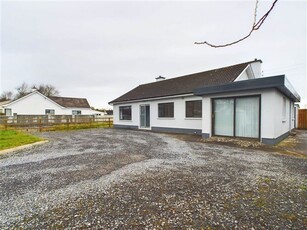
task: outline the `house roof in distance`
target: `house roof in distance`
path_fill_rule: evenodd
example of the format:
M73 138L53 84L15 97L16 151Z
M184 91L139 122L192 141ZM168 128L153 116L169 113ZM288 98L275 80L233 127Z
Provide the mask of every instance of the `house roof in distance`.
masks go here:
M0 106L2 106L10 103L12 100L4 100L6 101L1 101L0 104Z
M35 94L37 94L59 105L60 106L67 108L90 108L90 106L86 98L76 98L66 97L50 96L48 97L42 94L39 90L35 89L31 92L30 92L22 97L14 100L4 105L5 107L18 102L22 100L27 97L29 97Z
M261 62L261 60L256 60L239 64L234 65L202 72L191 74L179 77L162 80L156 82L145 84L140 85L125 94L110 102L111 104L116 103L121 103L130 101L161 97L169 96L173 96L193 93L193 90L197 88L214 85L220 85L232 82L236 79L249 64L256 62Z
M90 108L90 106L86 98L78 98L62 97L50 96L48 98L60 105L67 108Z

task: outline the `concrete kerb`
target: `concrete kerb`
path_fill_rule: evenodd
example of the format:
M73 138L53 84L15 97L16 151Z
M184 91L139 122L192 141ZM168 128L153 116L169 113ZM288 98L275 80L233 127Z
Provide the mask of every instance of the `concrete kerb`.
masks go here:
M41 141L33 143L20 146L12 148L1 150L0 151L0 155L1 155L13 152L19 150L21 150L33 147L33 146L45 144L45 143L49 142L48 140L45 140Z

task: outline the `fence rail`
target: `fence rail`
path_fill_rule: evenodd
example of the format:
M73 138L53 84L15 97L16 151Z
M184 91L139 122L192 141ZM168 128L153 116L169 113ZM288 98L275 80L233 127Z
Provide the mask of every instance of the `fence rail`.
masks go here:
M299 109L298 112L298 129L307 129L307 109Z
M89 115L29 115L18 115L16 116L10 116L12 117L4 116L0 116L0 129L4 130L11 129L36 129L40 131L62 129L83 128L98 127L112 127L113 123L113 117L101 117Z

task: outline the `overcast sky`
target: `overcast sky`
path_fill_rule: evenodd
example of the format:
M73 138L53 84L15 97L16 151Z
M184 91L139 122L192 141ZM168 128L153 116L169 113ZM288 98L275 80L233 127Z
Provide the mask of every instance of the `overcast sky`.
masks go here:
M230 42L247 34L252 24L255 1L211 1L185 2L163 1L158 2L138 1L122 1L118 2L94 1L1 1L1 77L0 92L14 89L23 82L30 84L52 84L58 88L61 96L74 97L86 97L91 105L100 108L107 108L109 102L140 84L151 82L159 75L170 78L253 60L255 58L262 59L264 76L285 74L301 96L307 99L306 60L306 1L279 1L261 28L245 41L231 47L216 49L201 45L194 45L195 41L210 41L214 43ZM273 0L261 0L258 5L258 19L271 5Z

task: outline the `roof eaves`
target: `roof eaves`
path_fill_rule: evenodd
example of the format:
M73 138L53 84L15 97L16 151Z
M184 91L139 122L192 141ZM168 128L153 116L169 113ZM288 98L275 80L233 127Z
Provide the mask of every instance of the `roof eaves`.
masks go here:
M243 91L252 90L262 89L275 88L277 89L285 95L293 100L293 101L298 102L300 101L300 97L294 89L289 88L289 87L286 82L287 82L285 75L279 75L277 76L276 76L246 80L234 82L222 85L215 86L211 86L199 88L194 90L194 94L198 96L210 95L214 94L223 93Z
M192 96L194 95L193 92L189 92L191 93L179 94L174 94L165 96L151 97L144 98L138 99L125 100L117 101L114 100L108 103L109 104L117 104L132 103L144 101L155 100L161 100L170 98L174 98L186 96Z

